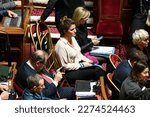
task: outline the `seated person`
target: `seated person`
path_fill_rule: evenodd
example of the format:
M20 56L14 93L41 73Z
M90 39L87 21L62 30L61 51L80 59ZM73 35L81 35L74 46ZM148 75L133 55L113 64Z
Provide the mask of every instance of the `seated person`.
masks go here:
M119 98L122 100L149 100L150 98L150 90L145 86L146 80L149 76L149 71L148 64L144 61L139 61L134 64L136 65L134 65L132 70L130 76L127 77L123 82L121 86L120 95L119 93Z
M33 75L32 75L27 78L27 82L28 86L24 91L22 95L22 99L25 100L46 100L51 99L46 97L45 97L42 92L42 91L45 87L44 84L44 80L41 75L37 74Z
M49 98L56 99L60 99L64 98L69 99L75 99L75 93L74 88L70 87L60 87L58 84L61 79L62 79L62 75L63 73L58 71L57 69L57 74L56 72L55 76L54 76L45 69L45 65L46 65L48 59L48 55L45 51L41 50L36 50L38 51L33 52L30 59L22 63L20 67L17 72L16 77L14 81L14 82L18 84L18 86L24 90L26 87L27 89L27 77L29 77L31 75L37 74L37 73L41 74L44 79L44 83L45 87L42 92L43 92L44 96ZM20 97L22 95L17 92Z
M99 45L100 40L99 42L96 38L96 36L92 38L88 38L88 31L86 21L89 19L90 15L90 10L89 12L86 8L82 7L77 7L74 12L73 14L73 18L71 18L75 21L76 27L76 35L75 37L78 43L81 48L81 51L85 56L94 61L97 63L100 61L101 62L102 62L102 58L104 60L103 58L99 57L95 58L97 57L91 56L89 54L89 50L90 52L94 44L95 45Z
M19 0L16 1L10 0L0 0L0 10L1 8L4 9L12 9L16 7L17 6L21 6L21 0L17 1Z
M129 48L129 52L132 51L134 52L135 50L139 50L143 52L147 57L148 59L148 64L150 68L150 50L148 49L149 41L149 35L147 31L143 29L138 29L140 30L134 30L136 31L132 34L132 38L133 46L130 50Z
M1 85L0 83L0 89L1 93L0 96L0 100L8 100L9 96L10 93L5 90L8 90L8 86L6 85Z
M138 50L134 51L134 52L132 51L129 56L129 57L121 62L114 71L114 74L112 80L115 85L120 89L123 81L129 76L133 67L136 62L140 60L144 60L147 61L147 58L145 54L142 54L144 53ZM112 95L111 99L118 99L119 93L118 95L118 91L114 90L116 89L111 88L112 90Z
M66 16L65 16L61 19L60 30L61 37L56 44L55 49L56 53L58 56L62 65L66 70L65 75L70 83L73 84L74 84L76 80L98 80L100 76L104 76L105 80L106 78L106 74L104 70L102 70L102 68L98 66L93 65L93 61L92 61L87 58L81 53L81 49L77 42L75 38L76 32L76 26L74 21Z

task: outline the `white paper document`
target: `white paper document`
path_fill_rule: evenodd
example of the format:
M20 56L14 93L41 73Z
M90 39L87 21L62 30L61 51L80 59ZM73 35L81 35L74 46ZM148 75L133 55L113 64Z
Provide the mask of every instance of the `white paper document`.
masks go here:
M91 55L96 56L109 57L110 54L114 54L115 52L115 47L107 46L94 46L92 50L90 52Z

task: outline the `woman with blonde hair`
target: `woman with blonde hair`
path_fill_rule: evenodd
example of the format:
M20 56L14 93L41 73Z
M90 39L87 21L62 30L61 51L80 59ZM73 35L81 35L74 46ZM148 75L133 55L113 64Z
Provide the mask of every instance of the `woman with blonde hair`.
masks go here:
M92 38L88 38L88 34L87 23L86 23L89 18L91 13L90 13L89 9L88 11L85 7L77 7L74 12L73 15L72 19L75 21L76 27L76 31L77 29L76 35L75 37L78 43L81 48L81 52L87 57L92 60L96 63L99 63L99 61L103 61L104 59L101 58L101 59L90 55L89 52L92 49L93 45L99 45L99 43L100 41L96 39L96 36Z
M148 48L149 42L149 35L147 31L143 29L138 29L140 30L134 30L136 31L132 34L132 38L133 46L130 50L131 51L140 50L141 51L147 56L148 60L148 64L150 67L150 52Z

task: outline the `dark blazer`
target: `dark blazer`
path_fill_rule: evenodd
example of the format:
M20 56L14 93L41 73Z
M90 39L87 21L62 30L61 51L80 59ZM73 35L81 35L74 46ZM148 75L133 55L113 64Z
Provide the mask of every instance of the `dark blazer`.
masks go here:
M81 48L81 52L83 53L88 52L92 49L93 45L93 44L90 38L88 38L88 34L87 25L86 23L84 24L82 24L76 27L77 30L76 35L75 37L78 43Z
M7 10L3 9L0 8L0 22L2 20L3 16L7 16L8 15Z
M44 96L52 99L60 99L64 98L69 99L75 99L75 91L73 87L61 87L59 86L55 87L57 86L53 83L50 83L44 79L44 83L45 87L42 92ZM25 62L21 64L20 68L18 70L16 75L15 82L24 90L26 87L27 89L27 82L26 80L28 76L33 75L38 73L38 72L30 67L26 62L25 60ZM54 76L48 72L46 71L48 70L43 69L40 73L41 75L41 73L46 75L52 78L54 78ZM22 95L17 92L20 97ZM59 92L59 97L58 95Z
M57 86L57 88L54 83L48 83L44 78L44 83L45 87L42 92L46 98L47 97L53 99L63 98L70 99L74 99L74 97L75 99L74 88L70 87L61 87ZM23 90L26 88L27 88L27 82L26 80L28 76L33 75L38 73L37 71L33 69L25 62L24 63L23 62L17 72L16 76L15 81ZM48 72L44 69L40 72L42 73L49 76L49 77L54 78L53 75ZM59 96L61 97L58 97L58 93L59 91ZM21 95L22 94L18 95L21 96Z
M20 66L20 67L17 72L15 80L16 83L23 89L27 88L27 82L26 80L28 76L35 74L37 74L37 71L33 69L25 62ZM57 89L57 88L53 83L49 84L45 79L44 82L45 88L43 90L43 94L47 97L55 98L56 97ZM53 76L49 74L50 78L51 77Z
M149 100L150 98L150 90L145 87L144 84L145 83L141 83L133 80L132 79L129 75L129 77L125 79L121 87L120 93L119 96L121 100L141 100L139 99L144 100Z
M129 49L130 53L132 50L133 52L137 50L142 51L147 57L148 61L148 65L150 68L150 44L149 42L149 46L145 48L144 48L143 52L138 46L135 45L133 46Z
M0 8L0 17L7 16L8 15L7 10L3 9Z
M126 60L124 60L119 64L114 72L114 74L112 80L116 85L119 89L120 89L122 82L130 75L132 68L128 62L127 58Z
M22 96L22 100L50 100L50 98L45 97L41 91L41 93L37 93L33 92L27 88L26 88L23 93Z
M54 7L55 9L55 22L58 29L60 28L58 28L60 24L60 19L64 16L69 16L67 17L72 18L73 13L76 7L80 6L84 6L84 0L49 0L47 5L46 8L41 16L42 21L43 20L47 20L46 19L52 11Z

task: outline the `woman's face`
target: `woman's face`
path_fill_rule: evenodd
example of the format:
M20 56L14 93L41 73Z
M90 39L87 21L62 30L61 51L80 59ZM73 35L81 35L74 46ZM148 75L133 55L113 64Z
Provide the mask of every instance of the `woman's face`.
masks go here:
M149 76L149 68L145 68L141 73L140 76L141 81L142 80L146 80Z
M149 39L145 39L141 41L140 44L143 48L148 47L149 41Z
M85 24L88 19L90 18L88 17L84 18L81 18L79 22L79 24Z
M72 24L68 30L67 33L67 35L73 37L71 36L76 36L76 25L74 24Z

